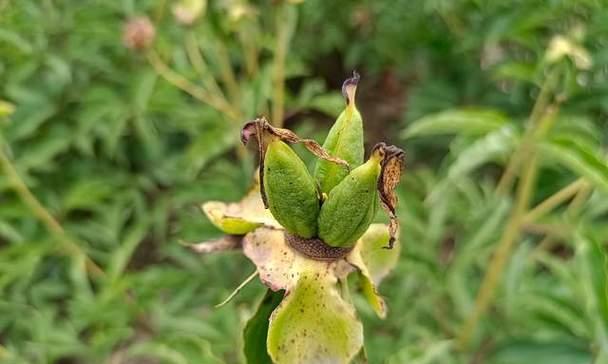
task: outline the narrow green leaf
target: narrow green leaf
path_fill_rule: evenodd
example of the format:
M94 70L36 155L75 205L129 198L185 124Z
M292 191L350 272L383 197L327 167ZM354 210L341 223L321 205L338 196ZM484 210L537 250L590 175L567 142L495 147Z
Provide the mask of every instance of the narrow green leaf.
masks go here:
M284 291L279 291L275 292L268 289L257 310L253 316L247 323L244 329L243 335L244 341L244 352L247 364L272 364L272 361L267 351L267 343L266 345L270 317L275 308L280 304L284 296Z
M462 110L449 110L426 116L413 122L411 126L402 134L402 137L409 138L421 136L425 136L447 134L470 134L474 135L483 134L497 129L503 126L508 122L508 118L503 114L495 110L489 109L464 109Z
M512 125L507 125L499 129L493 131L475 141L463 150L459 151L458 155L454 161L450 166L448 172L448 178L453 180L467 174L486 163L500 159L502 159L513 151L518 140L518 136Z
M541 342L529 340L514 340L501 345L491 360L492 363L501 364L518 364L541 363L564 364L588 364L592 362L590 353L581 346L576 345L570 342Z
M571 170L578 175L584 177L588 178L590 182L601 188L608 190L608 166L605 158L588 145L575 142L565 138L554 138L541 143L540 148L542 155L563 165Z

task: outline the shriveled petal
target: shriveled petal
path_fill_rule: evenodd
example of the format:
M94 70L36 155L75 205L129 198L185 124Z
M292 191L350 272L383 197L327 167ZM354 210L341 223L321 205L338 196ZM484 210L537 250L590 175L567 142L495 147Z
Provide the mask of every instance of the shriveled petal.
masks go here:
M381 282L397 264L399 258L400 248L400 244L396 245L393 249L384 249L390 238L389 228L383 224L372 224L356 245L352 252L347 256L346 260L353 265L358 268L361 274L362 290L364 295L378 316L382 318L386 317L386 306L384 301L377 291L377 288Z
M216 201L210 201L203 204L202 209L211 222L226 234L243 235L263 225L275 227L281 227L273 217L269 210L265 209L260 196L259 187L254 186L246 196L240 202L232 203L227 203Z
M345 364L350 362L362 348L363 340L362 326L356 317L352 305L344 301L336 289L335 276L312 270L302 271L296 285L271 316L268 337L268 351L273 361L278 364Z
M262 227L246 235L243 240L243 252L257 267L261 281L268 287L275 291L283 289L289 291L296 285L303 271L313 271L331 277L334 281L337 275L344 276L349 269L349 264L344 260L328 262L313 260L299 254L286 244L284 230Z

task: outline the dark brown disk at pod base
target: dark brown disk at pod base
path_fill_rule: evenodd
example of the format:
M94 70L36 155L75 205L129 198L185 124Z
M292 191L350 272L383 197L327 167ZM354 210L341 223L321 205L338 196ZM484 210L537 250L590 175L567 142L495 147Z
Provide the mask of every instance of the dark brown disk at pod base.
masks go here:
M285 238L288 245L299 253L313 260L332 262L343 258L352 251L353 247L333 247L327 244L322 240L318 238L313 238L307 239L288 233L290 232L285 231Z

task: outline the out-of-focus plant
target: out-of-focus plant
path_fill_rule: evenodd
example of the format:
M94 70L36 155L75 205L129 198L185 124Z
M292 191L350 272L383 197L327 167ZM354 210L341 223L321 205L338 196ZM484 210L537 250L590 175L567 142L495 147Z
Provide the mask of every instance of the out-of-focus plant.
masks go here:
M571 82L582 77L593 67L591 57L583 46L579 28L566 35L556 35L548 42L546 53L540 54L529 81L539 86L530 115L521 124L500 110L467 108L448 110L426 116L412 123L403 135L407 138L420 138L445 134L455 135L445 167L445 173L429 193L428 200L437 233L454 218L447 212L456 200L453 195L468 193L465 187L478 170L489 164L503 167L495 186L487 185L491 191L491 206L506 206L497 210L496 220L491 216L477 233L462 241L463 247L447 274L452 283L451 294L456 294L463 321L454 332L456 348L467 351L474 342L483 346L484 335L490 334L484 323L501 292L500 285L504 280L517 279L509 275L537 261L559 277L566 272L555 272L562 258L553 249L571 249L574 258L572 274L589 286L577 297L583 302L586 311L580 320L594 328L585 334L568 325L573 335L569 340L588 340L594 363L606 360L608 353L606 309L607 276L605 236L605 210L598 215L586 213L594 204L593 196L601 199L608 191L608 166L605 148L597 137L603 133L596 125L573 116L567 106L574 93ZM562 351L549 349L539 357L548 360L585 361L578 348L574 346ZM485 271L474 297L461 271L467 266ZM554 306L549 315L557 315L571 303L554 301L557 291L537 300ZM561 183L554 184L550 192L539 190L538 178L545 179L558 176ZM465 252L479 249L492 253L480 255L483 259L466 258ZM590 266L581 272L577 266L582 258ZM493 239L497 242L484 247L480 243ZM529 341L537 335L529 334ZM507 297L515 302L519 298Z
M279 123L285 119L285 108L297 113L299 105L315 108L314 98L336 104L340 96L327 94L318 80L305 81L303 98L284 89L285 80L308 72L296 59L285 55L297 21L297 6L286 1L255 5L244 2L86 2L0 2L1 153L0 202L0 358L15 362L34 362L128 360L145 357L192 362L218 362L239 360L229 340L210 349L215 337L238 337L239 316L227 311L198 314L202 302L215 302L239 275L242 262L225 263L209 258L204 265L182 251L175 237L191 238L216 234L212 223L198 219L198 203L204 199L235 198L245 190L252 168L239 147L235 156L243 163L234 163L232 151L238 146L238 130L243 119L270 109ZM231 270L234 276L203 273L217 265ZM260 14L276 14L270 22Z
M339 93L325 91L340 85L342 75L354 67L366 75L359 110L367 118L367 140L382 139L398 145L407 141L409 167L399 190L402 240L409 242L392 274L383 281L382 291L390 305L387 320L379 321L358 294L351 297L364 327L369 363L458 363L525 364L536 362L588 364L605 362L607 204L601 174L607 142L606 5L601 1L489 0L306 1L300 2L180 1L0 0L0 99L9 103L0 105L0 123L3 155L13 168L0 170L0 356L5 362L123 362L149 360L165 363L234 363L242 361L237 344L242 323L253 314L251 304L266 288L254 281L222 310L210 309L254 268L241 255L193 257L175 241L217 237L222 232L200 216L198 205L205 200L237 201L246 191L254 167L237 142L240 122L262 113L273 116L273 99L284 97L284 121L301 135L320 135L340 108ZM511 154L527 164L529 154L516 152L531 127L538 169L526 214L533 222L520 223L497 278L493 293L475 309L476 297L513 212L523 164L507 162ZM211 90L210 74L234 110L242 110L238 122L166 81L149 63L148 54L123 47L123 25L145 14L155 29L154 42L148 47L168 69L203 90ZM548 80L546 109L557 113L545 132L535 127L528 116ZM230 83L218 44L225 50L236 81L238 97L232 98ZM273 55L288 44L283 83L274 86L282 72ZM199 45L206 69L200 74L187 52ZM473 322L468 345L455 345L466 321ZM294 26L290 41L277 37L279 24ZM508 165L514 165L503 180L501 194L495 191ZM104 273L98 276L85 257L89 257ZM292 11L298 22L279 22ZM309 115L321 117L311 124Z

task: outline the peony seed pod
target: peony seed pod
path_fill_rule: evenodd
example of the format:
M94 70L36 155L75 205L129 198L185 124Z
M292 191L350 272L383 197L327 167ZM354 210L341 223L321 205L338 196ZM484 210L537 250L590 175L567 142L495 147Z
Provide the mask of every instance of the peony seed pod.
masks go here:
M367 162L356 168L341 181L336 187L332 189L322 206L319 218L319 237L329 245L336 247L345 247L352 246L367 229L372 222L377 210L378 201L377 184L381 169L381 157L375 153Z
M257 140L260 166L259 171L260 190L264 206L270 209L276 220L289 232L303 238L310 238L316 236L317 230L317 220L320 208L320 195L317 184L308 171L304 163L287 143L301 143L316 156L336 163L348 170L348 165L345 161L331 156L314 140L301 138L291 131L287 129L273 127L265 118L259 118L245 124L241 132L241 140L245 145L253 136Z
M398 222L395 211L397 200L394 190L399 181L403 167L404 155L403 151L397 147L379 143L374 148L371 156L367 162L353 170L331 191L321 207L318 223L319 237L330 246L339 247L352 247L374 220L379 202L390 217L389 231L390 235L388 248L392 248L398 229Z
M356 90L359 79L359 75L353 71L353 77L346 80L343 85L342 92L346 101L346 108L339 116L329 132L323 146L332 156L343 159L353 168L357 167L363 163L364 154L363 125L361 116L356 106L355 101ZM345 169L340 166L325 160L319 160L316 165L314 175L319 182L322 192L328 193L345 178L348 173Z
M290 146L278 139L269 143L266 152L264 163L264 189L269 208L273 216L286 230L303 238L311 238L317 234L317 220L320 208L319 196L316 184L303 162Z

